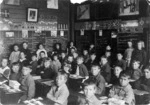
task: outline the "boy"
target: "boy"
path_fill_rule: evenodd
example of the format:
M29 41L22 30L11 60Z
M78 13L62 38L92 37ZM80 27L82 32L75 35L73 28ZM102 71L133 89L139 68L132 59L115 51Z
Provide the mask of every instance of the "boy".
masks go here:
M101 71L99 66L97 65L92 65L91 70L93 77L90 78L93 78L95 80L97 88L96 93L97 94L101 96L105 95L105 81L104 77L100 74L100 70Z
M134 94L133 90L130 84L129 83L130 79L129 81L130 77L129 73L125 72L122 72L120 75L119 80L120 84L112 87L112 89L110 91L109 97L114 98L120 99L125 101L127 104L128 105L135 105L135 101Z
M68 80L68 75L64 72L59 72L56 78L56 85L51 87L51 88L47 95L47 98L50 99L50 100L52 104L53 105L67 105L68 101L69 91L67 85L66 87L67 78Z
M86 79L89 77L88 71L86 67L83 63L84 62L84 58L81 56L77 58L77 66L75 74L83 77Z
M35 54L33 54L31 59L33 60L30 62L30 63L32 67L32 71L31 74L36 74L37 66L38 66L37 55Z
M84 95L80 95L78 98L77 102L78 104L76 105L101 105L100 99L99 101L95 95L96 91L96 86L95 81L91 79L87 79L86 81L85 79L84 86Z
M9 78L10 80L14 80L19 81L19 80L21 77L20 68L20 64L16 62L15 61L12 65L12 73L11 73Z
M57 72L58 72L61 67L61 64L58 58L58 56L59 55L55 54L53 56L53 61L52 62L53 66L53 70Z
M88 50L84 49L83 51L84 61L85 65L86 64L90 58L89 53L88 55Z
M115 64L115 66L119 66L122 67L123 70L126 70L126 61L122 59L123 57L124 56L120 53L118 53L117 56L117 60Z
M104 55L103 57L102 55L100 63L101 65L101 73L102 75L105 79L107 83L109 83L111 78L111 68L109 64L108 65L108 60L107 59Z
M1 63L2 67L0 67L0 75L2 74L8 79L9 79L10 73L10 68L8 66L8 59L7 58L3 58ZM0 76L0 77L1 77L2 76Z
M24 95L20 98L21 102L26 101L24 100L29 100L33 98L35 94L35 84L34 80L30 74L32 70L31 71L31 66L29 65L24 65L22 69L22 78L21 76L20 81L21 87L20 85L21 90L25 91L24 92Z
M139 70L140 64L140 62L138 61L133 61L132 65L133 69L131 76L132 79L134 80L138 80L142 75L142 73L140 69Z

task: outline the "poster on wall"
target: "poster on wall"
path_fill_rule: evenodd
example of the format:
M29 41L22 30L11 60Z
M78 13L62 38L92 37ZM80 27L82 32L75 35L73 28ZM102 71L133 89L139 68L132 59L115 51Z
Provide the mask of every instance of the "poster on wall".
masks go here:
M24 29L22 31L22 38L28 38L28 30Z
M139 15L139 0L120 0L120 7L119 12L119 16L123 16L134 15Z
M57 31L53 30L52 32L51 30L51 36L53 37L57 37Z
M90 5L88 4L86 5L81 5L77 6L77 20L86 19L90 19Z
M27 21L30 22L37 22L38 20L38 9L34 8L28 8L27 11Z
M47 8L54 9L58 9L58 0L47 0Z

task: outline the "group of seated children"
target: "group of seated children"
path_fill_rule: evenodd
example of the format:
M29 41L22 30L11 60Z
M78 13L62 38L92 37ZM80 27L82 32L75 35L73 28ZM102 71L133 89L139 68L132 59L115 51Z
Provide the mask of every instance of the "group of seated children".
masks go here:
M80 76L84 78L82 81L80 88L84 90L84 96L79 96L77 104L82 105L86 105L88 102L88 105L100 105L100 101L97 97L108 95L108 96L123 100L129 105L135 105L135 99L133 89L137 89L144 90L150 92L150 67L144 68L146 65L141 61L146 59L141 56L145 57L143 48L141 46L141 42L138 42L138 46L136 50L131 49L132 45L131 47L125 51L126 55L131 57L129 58L123 59L123 54L117 53L117 61L112 61L111 56L110 46L106 51L105 55L100 57L100 61L97 57L96 51L94 46L95 45L91 44L89 49L84 49L82 56L77 51L78 49L72 44L67 48L67 52L61 50L60 46L58 44L53 53L48 54L43 45L40 43L39 48L36 53L31 54L29 49L27 47L28 43L23 43L24 50L19 51L19 46L17 45L14 46L14 51L10 54L9 60L3 57L1 64L3 65L0 69L0 73L8 79L13 80L17 80L21 85L21 89L25 91L24 95L19 99L22 101L30 99L35 96L35 83L31 75L39 75L43 79L47 79L56 80L55 86L52 86L51 90L48 92L47 97L49 99L54 103L59 105L67 105L67 101L70 91L70 86L66 85L67 79L68 79L68 75L72 74ZM135 55L134 54L135 59L131 55L131 51L133 51ZM112 83L112 88L110 89L106 88L111 86ZM7 65L10 60L10 66ZM149 100L150 98L146 97L147 99ZM132 84L131 82L132 79Z

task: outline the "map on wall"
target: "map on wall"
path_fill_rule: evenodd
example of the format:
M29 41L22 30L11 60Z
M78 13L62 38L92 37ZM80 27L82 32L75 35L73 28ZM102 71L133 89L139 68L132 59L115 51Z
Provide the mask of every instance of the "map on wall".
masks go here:
M138 15L139 13L139 0L120 0L120 4L119 15L121 16L134 15Z

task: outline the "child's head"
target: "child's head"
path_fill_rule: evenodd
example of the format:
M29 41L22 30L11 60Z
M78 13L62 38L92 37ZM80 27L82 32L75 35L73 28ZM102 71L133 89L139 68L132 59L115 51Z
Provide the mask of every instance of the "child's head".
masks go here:
M141 50L143 46L143 42L142 41L138 41L140 42L137 42L137 49L140 50Z
M73 54L74 59L78 57L78 53L75 51Z
M8 59L7 58L3 58L1 63L2 65L2 67L6 67L8 64Z
M16 43L13 48L14 48L14 51L18 51L19 49L19 47Z
M92 65L91 68L91 72L93 76L97 76L100 72L100 70L101 70L99 65Z
M122 60L123 56L121 53L117 53L117 58L118 60Z
M129 81L130 77L130 74L128 72L124 72L124 71L120 73L119 82L120 80L120 84L123 88L124 87L128 85L130 80Z
M70 63L73 62L73 56L72 55L68 55L68 60Z
M65 64L63 65L63 69L66 73L70 73L67 71L71 70L71 65L69 64Z
M77 58L77 63L78 65L83 63L84 62L84 58L81 56Z
M22 59L26 58L26 56L24 52L21 52L20 55L21 60Z
M107 57L106 56L102 56L101 59L101 64L104 65L108 62Z
M76 51L75 48L71 48L71 52L72 54Z
M64 58L66 57L66 55L65 51L62 51L61 53L61 57Z
M51 63L51 59L49 58L45 58L44 61L44 66L45 68L49 68Z
M70 43L70 46L74 46L74 44L72 40Z
M91 61L92 60L95 60L96 56L95 52L94 54L93 52L90 56Z
M150 67L149 66L145 68L144 71L144 75L146 79L149 79L150 77Z
M137 69L139 69L140 65L140 61L133 61L132 66L134 70Z
M36 54L32 54L32 59L31 57L32 61L37 61L37 55Z
M43 49L44 47L42 43L40 43L38 47L39 49Z
M41 51L40 54L40 58L45 58L46 56L44 51Z
M119 78L120 74L123 70L120 66L115 66L114 71L114 75Z
M132 41L128 41L127 44L130 49L133 45Z
M28 42L23 42L22 45L24 49L27 49L28 47Z
M90 44L90 48L94 48L94 44Z
M88 79L84 81L84 93L87 98L92 96L95 95L96 90L97 88L96 89L96 84L94 80L92 79Z
M107 51L110 51L111 50L111 46L109 45L107 45L106 48Z
M18 62L14 62L12 65L12 70L14 73L18 73L20 69L20 64Z
M53 55L53 60L56 61L58 60L58 55L56 54Z
M59 87L66 83L68 79L68 74L62 71L63 72L58 72L56 79L56 85Z
M106 57L110 57L111 56L111 52L110 51L106 51L105 54Z
M31 73L32 69L30 68L33 68L29 65L24 65L22 69L22 74L25 76Z
M83 52L83 54L84 56L88 54L88 50L84 49Z

